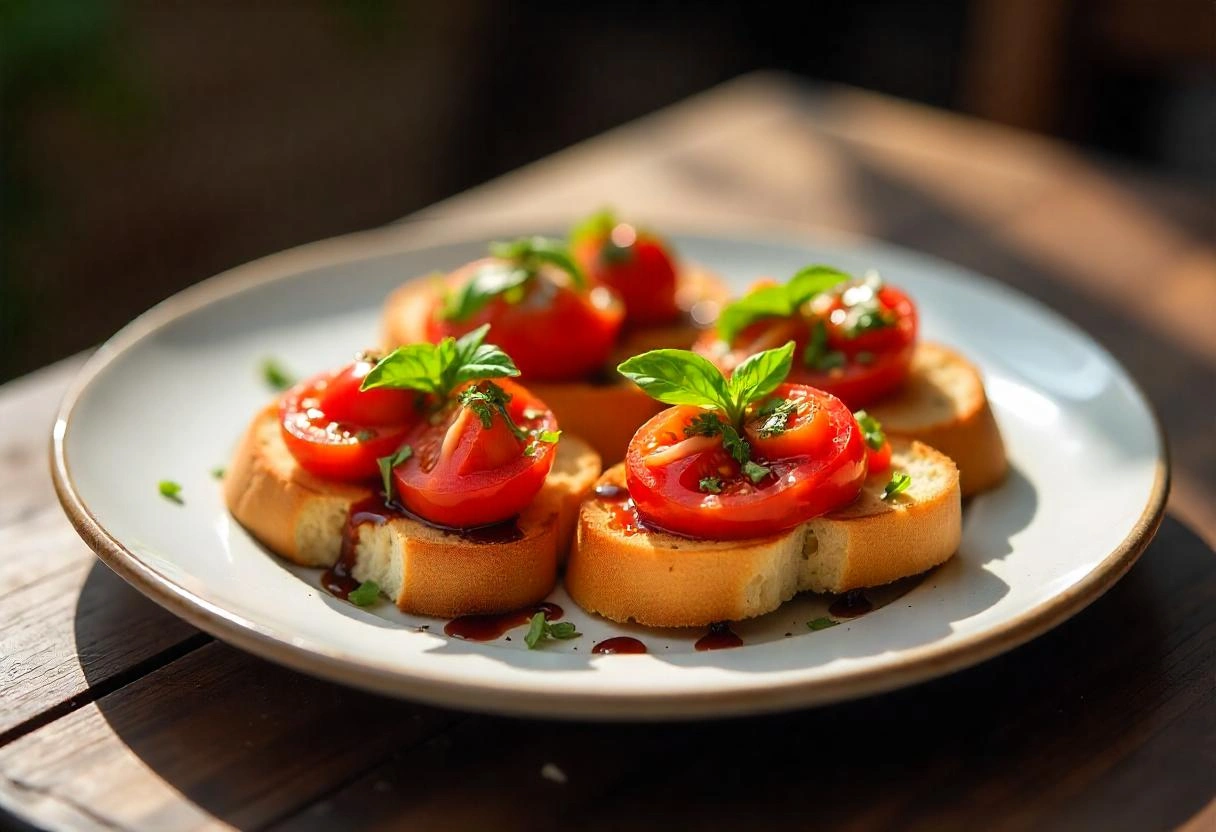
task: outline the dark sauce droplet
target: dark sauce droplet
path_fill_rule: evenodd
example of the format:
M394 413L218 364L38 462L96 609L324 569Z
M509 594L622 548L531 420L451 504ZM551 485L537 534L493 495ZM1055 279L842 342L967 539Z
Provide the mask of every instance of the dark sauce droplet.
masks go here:
M449 621L444 628L444 633L448 636L467 640L484 642L496 640L515 627L525 624L538 612L544 612L547 620L552 621L560 620L565 612L560 606L547 602L543 602L522 609L500 614L462 616Z
M864 594L862 590L851 590L832 603L829 608L830 615L837 618L849 618L858 617L874 610L871 602Z
M717 622L709 626L709 631L696 642L694 646L697 651L703 651L734 648L743 646L743 640L729 628L729 622Z
M644 654L648 652L646 645L639 640L631 637L622 636L607 639L595 644L591 652L595 654Z
M334 596L347 600L350 593L361 584L352 574L354 566L359 526L368 523L381 525L395 516L401 515L401 511L394 506L386 503L380 495L374 495L352 504L344 527L339 557L335 564L324 572L321 579L321 585Z
M490 525L466 529L454 529L449 531L454 534L469 542L479 544L499 544L519 541L523 539L525 535L519 526L516 519L512 519Z
M595 497L604 502L606 508L611 516L609 523L610 527L628 536L637 534L645 529L627 488L613 483L600 483L594 490Z

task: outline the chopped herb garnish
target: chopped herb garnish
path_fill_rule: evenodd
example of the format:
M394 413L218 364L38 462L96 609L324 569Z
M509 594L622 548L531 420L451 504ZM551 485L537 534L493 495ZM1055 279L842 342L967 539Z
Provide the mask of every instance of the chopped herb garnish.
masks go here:
M765 466L759 464L749 459L740 465L742 472L750 479L753 484L757 484L771 473L771 469Z
M762 438L769 438L783 434L788 429L790 420L798 411L798 404L792 400L777 398L769 401L759 408L756 414L764 419L758 430L758 435Z
M377 461L382 478L383 494L386 500L391 500L393 496L393 485L392 472L394 468L408 460L413 456L413 449L407 444L403 444L393 454L378 458Z
M277 391L283 391L291 387L294 383L294 378L275 359L265 358L261 365L262 376L268 386Z
M697 416L684 428L685 436L710 436L721 435L723 439L723 446L734 460L742 464L750 460L750 445L733 425L724 421L714 413L702 413Z
M158 488L160 495L173 502L180 504L184 502L181 496L182 486L174 481L164 480L158 483Z
M378 435L376 431L368 429L359 429L354 435L357 442L366 442L374 439Z
M813 631L818 631L836 626L841 623L828 617L820 617L807 622L807 627Z
M356 588L348 593L347 599L352 603L358 606L363 607L369 606L375 603L379 598L380 589L377 583L369 580L363 582Z
M879 421L870 415L864 410L860 410L853 414L863 433L863 437L867 446L873 450L880 450L886 441L885 434Z
M494 416L498 414L516 438L523 441L529 434L515 422L507 409L512 397L491 381L484 381L467 388L458 395L458 404L471 410L481 423L484 429L490 429L493 425Z
M536 434L536 439L537 441L549 444L556 444L560 439L562 431L543 430Z
M213 478L218 479L223 479L226 473L226 468L222 466L217 466L211 470L211 474Z
M528 649L536 649L541 642L547 639L562 640L567 640L580 637L582 633L578 633L574 624L570 622L549 622L546 617L544 611L537 611L530 620L529 629L524 639Z
M807 346L804 350L802 356L803 363L809 368L819 371L825 371L844 366L846 358L843 353L828 349L827 330L826 325L822 319L815 319L811 329L811 336Z
M721 478L713 476L709 476L700 479L699 484L699 490L704 493L717 494L721 493L722 489L722 482Z
M911 483L911 479L910 475L904 472L895 471L892 475L891 479L885 487L882 499L888 500L901 493L907 490Z

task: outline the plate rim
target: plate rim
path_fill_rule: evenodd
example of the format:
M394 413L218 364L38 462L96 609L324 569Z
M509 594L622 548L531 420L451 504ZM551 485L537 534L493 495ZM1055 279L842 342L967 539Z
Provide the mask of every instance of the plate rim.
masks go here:
M929 644L902 653L892 665L848 670L825 679L800 679L670 695L642 692L568 692L539 698L534 690L511 685L469 684L377 664L323 644L280 639L260 624L210 602L153 569L106 530L89 509L73 482L65 442L78 399L110 364L151 335L196 310L261 285L283 280L306 269L517 232L525 222L532 227L564 227L570 218L562 214L538 219L489 214L468 218L422 217L395 225L319 240L259 258L187 287L145 311L104 342L74 376L57 411L50 436L50 467L55 493L74 529L104 564L148 598L194 626L249 653L311 675L387 695L478 712L563 719L632 720L691 719L772 712L814 706L881 693L928 680L987 661L1050 630L1087 607L1123 577L1147 547L1163 519L1172 475L1167 438L1156 408L1133 377L1100 343L1062 314L1031 296L989 277L925 253L848 232L745 216L713 221L700 217L690 223L669 215L662 221L669 234L724 235L777 243L840 242L863 245L967 271L988 286L1017 295L1064 326L1083 336L1119 369L1148 412L1157 440L1154 480L1145 506L1126 537L1081 580L1012 619L950 645Z

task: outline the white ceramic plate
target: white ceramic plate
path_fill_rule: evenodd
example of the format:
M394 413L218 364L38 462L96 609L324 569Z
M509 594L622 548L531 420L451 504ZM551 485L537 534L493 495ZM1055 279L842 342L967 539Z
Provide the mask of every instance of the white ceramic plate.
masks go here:
M796 238L672 235L680 254L716 269L738 289L759 274L786 275L808 262L828 262L856 272L873 267L918 299L924 336L958 347L982 368L1013 466L1006 484L966 506L961 552L950 563L918 580L871 595L879 609L830 629L809 631L806 621L824 615L829 599L803 596L763 619L739 625L742 648L701 652L692 649L699 632L622 628L580 611L559 589L553 596L584 636L528 651L518 629L511 640L476 644L443 636L443 622L402 615L385 602L368 612L332 598L318 587L319 572L289 567L260 548L226 513L211 469L223 465L249 417L270 397L257 368L270 355L302 375L340 364L376 339L379 302L401 281L479 257L487 239L456 241L440 226L379 231L308 246L252 264L183 292L134 321L93 356L65 401L53 432L53 469L59 496L75 526L106 563L154 600L216 636L277 662L348 684L443 705L546 717L673 718L765 711L827 702L902 686L981 661L1036 636L1079 610L1118 579L1142 551L1161 517L1168 481L1163 445L1153 414L1128 376L1106 352L1062 318L1007 288L955 267L888 246L856 241L823 244ZM649 655L590 656L594 642L626 632L646 642ZM168 478L183 484L183 506L159 497L157 483Z

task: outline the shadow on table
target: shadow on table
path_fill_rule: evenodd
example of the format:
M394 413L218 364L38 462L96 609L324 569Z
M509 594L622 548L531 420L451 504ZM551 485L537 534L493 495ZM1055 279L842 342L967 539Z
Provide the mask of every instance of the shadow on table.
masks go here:
M1129 575L1089 609L1040 639L964 672L883 696L778 716L666 725L595 725L479 717L443 734L444 724L383 745L336 777L300 775L298 756L306 753L347 762L351 735L357 747L376 742L375 734L437 712L316 681L214 644L100 698L99 713L133 755L205 813L242 826L259 817L294 818L304 827L323 828L341 818L390 822L430 808L445 794L456 826L462 812L544 812L546 825L592 808L598 827L694 825L727 829L765 805L765 817L800 817L812 803L816 823L966 823L994 816L1061 826L1106 815L1117 828L1169 827L1187 820L1211 799L1213 785L1204 738L1213 728L1213 702L1198 687L1211 676L1216 611L1196 598L1216 590L1216 559L1208 546L1177 520L1167 517L1157 538ZM97 564L81 593L114 592L112 576ZM560 789L538 775L545 762L557 765L569 780ZM272 811L259 809L286 780L292 795ZM82 654L79 663L91 681L99 657ZM123 605L149 603L123 586ZM265 731L266 719L290 723Z

